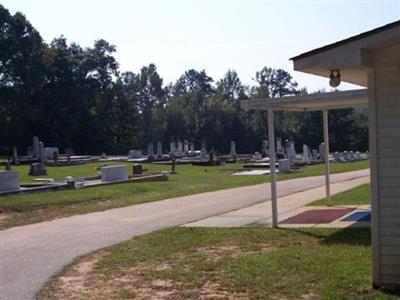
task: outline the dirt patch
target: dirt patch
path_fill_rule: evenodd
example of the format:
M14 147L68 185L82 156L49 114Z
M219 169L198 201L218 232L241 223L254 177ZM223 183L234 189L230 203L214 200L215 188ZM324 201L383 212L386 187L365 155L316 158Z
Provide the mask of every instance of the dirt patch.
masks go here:
M108 252L103 251L95 254L91 256L86 260L81 261L69 269L55 280L52 285L50 289L52 290L52 298L59 299L70 299L79 298L78 294L79 295L87 294L91 292L91 287L86 285L86 281L88 276L93 270L99 260L105 256Z

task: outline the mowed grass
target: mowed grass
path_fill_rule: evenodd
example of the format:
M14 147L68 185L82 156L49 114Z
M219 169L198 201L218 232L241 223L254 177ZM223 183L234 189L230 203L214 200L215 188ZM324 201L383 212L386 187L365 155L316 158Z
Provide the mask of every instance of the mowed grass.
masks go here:
M130 240L78 259L50 280L40 294L39 299L179 299L353 299L400 299L398 292L387 293L372 289L371 276L371 253L369 229L277 229L255 228L228 229L208 228L188 228L177 227L159 231Z
M331 199L333 205L360 205L367 204L365 205L371 204L371 188L370 184L365 184L358 187L337 194L332 196ZM326 204L326 198L324 198L313 202L308 205L312 206L318 206Z
M4 197L0 197L0 212L2 216L0 220L0 229L63 217L136 204L192 194L261 183L269 181L269 176L229 176L232 172L242 168L242 164L229 164L218 167L203 167L188 165L177 165L178 174L169 176L169 181L120 184L83 189L43 192ZM125 164L132 168L132 163L95 163L65 167L47 167L48 175L39 177L50 177L61 181L65 176L84 177L97 175L99 167L105 165ZM303 172L288 174L278 176L279 180L321 175L325 172L323 165L306 166ZM368 160L355 163L347 164L332 164L332 172L336 173L363 169L368 168ZM170 170L170 166L150 164L143 164L148 173L157 173L164 170ZM32 181L32 177L27 175L28 166L19 166L14 169L19 171L23 182Z

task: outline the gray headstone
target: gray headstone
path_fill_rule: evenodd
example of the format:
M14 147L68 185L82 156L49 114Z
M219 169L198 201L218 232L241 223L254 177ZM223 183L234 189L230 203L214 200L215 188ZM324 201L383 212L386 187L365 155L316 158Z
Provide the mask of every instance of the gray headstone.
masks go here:
M47 170L45 168L45 164L41 162L37 162L39 163L32 163L30 167L29 175L32 176L40 176L47 175Z
M154 152L154 148L153 143L149 143L147 149L147 155L148 159L154 159L155 155Z
M161 158L163 157L162 144L163 143L159 142L157 144L157 155L156 153L157 158Z
M20 177L18 172L14 171L0 171L0 192L10 191L19 190L20 188Z
M310 163L310 157L309 150L308 146L304 144L303 147L303 161L308 164Z
M37 158L39 158L39 141L38 137L34 137L33 140L33 156Z
M100 169L101 173L101 181L104 182L110 182L114 181L127 180L128 178L128 166L122 165L117 165L115 166L107 166L103 167Z
M289 159L280 159L279 161L278 159L278 164L279 172L282 173L289 173L291 170L291 164Z
M234 141L231 141L230 144L230 154L229 154L231 158L236 160L237 158L236 145Z

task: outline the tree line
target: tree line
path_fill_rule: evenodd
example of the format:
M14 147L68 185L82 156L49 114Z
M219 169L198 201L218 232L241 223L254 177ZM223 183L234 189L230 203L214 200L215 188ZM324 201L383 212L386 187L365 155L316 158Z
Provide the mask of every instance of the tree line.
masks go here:
M254 86L244 85L235 70L228 70L222 78L216 81L203 70L188 69L175 83L165 84L154 63L144 67L138 72L121 72L114 56L117 48L104 40L97 40L92 47L83 48L75 43L68 43L66 38L62 36L54 39L51 43L46 43L24 15L18 12L13 15L0 4L0 145L3 150L13 146L23 149L30 145L33 136L38 136L47 146L57 146L61 149L72 148L78 153L96 154L104 152L108 154L125 154L130 149L145 149L148 143L162 141L165 149L171 139L193 141L198 148L202 142L220 152L228 152L231 140L236 141L238 153L260 151L263 139L267 136L267 117L265 112L242 111L240 107L240 99L280 97L307 93L306 89L300 87L286 70L263 67L256 73ZM368 149L367 111L345 109L330 112L331 150L364 150ZM315 148L322 140L322 116L320 112L297 113L293 112L276 112L276 136L286 139L293 139L300 150L303 143Z

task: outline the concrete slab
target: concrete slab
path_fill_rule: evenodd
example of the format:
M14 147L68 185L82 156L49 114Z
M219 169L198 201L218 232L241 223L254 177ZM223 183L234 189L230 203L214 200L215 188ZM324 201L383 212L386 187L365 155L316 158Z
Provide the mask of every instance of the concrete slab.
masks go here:
M270 202L264 202L208 218L183 225L189 227L270 227L272 224L272 215ZM278 199L278 211L279 213L278 220L281 221L294 216L307 210L316 209L327 209L326 206L320 206L306 207L305 205L314 201L325 197L325 186L320 187L298 192ZM331 184L331 194L333 195L369 182L369 176L357 178ZM280 227L286 227L290 228L295 227L337 227L339 228L351 226L360 226L359 222L338 222L342 217L336 221L324 224L280 224ZM368 209L368 206L340 206L343 207L353 207L357 210ZM339 207L328 207L330 209L336 209ZM366 226L370 226L368 222L364 222ZM342 216L345 217L353 212Z

